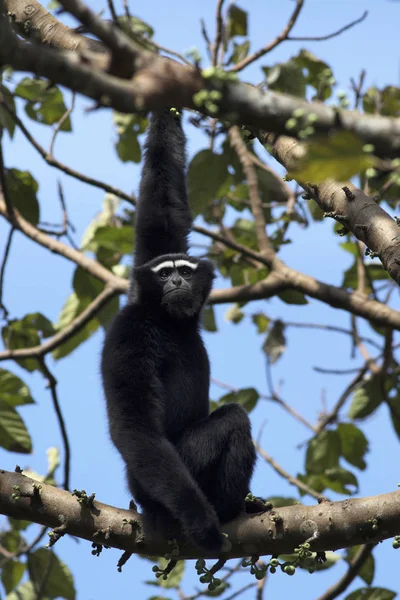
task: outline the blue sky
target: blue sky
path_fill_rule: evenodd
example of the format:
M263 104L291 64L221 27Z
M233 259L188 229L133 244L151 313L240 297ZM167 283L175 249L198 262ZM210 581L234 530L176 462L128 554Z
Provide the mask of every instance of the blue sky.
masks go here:
M304 47L331 65L340 89L348 90L350 77L357 77L363 67L367 69L367 85L399 85L398 24L400 20L400 3L368 0L306 0L304 10L292 35L312 36L326 34L357 18L368 8L369 16L362 24L339 37L325 42L287 42L244 72L243 79L258 82L261 78L260 67L285 61ZM103 333L98 333L69 357L51 366L59 382L59 393L72 445L71 486L96 493L99 500L119 506L127 506L129 498L124 481L122 463L108 438L103 397L99 381L99 356ZM357 360L350 360L349 341L343 336L292 330L288 331L289 348L272 373L286 401L314 423L323 407L322 396L330 407L345 386L344 380L315 373L312 366L345 368L359 365ZM73 266L64 259L50 254L17 234L7 270L5 300L12 317L18 318L29 312L39 311L55 321L70 289ZM73 121L74 135L59 135L56 147L56 156L70 166L129 191L138 189L139 168L119 163L114 149L115 135L110 112L76 112ZM118 552L110 549L99 558L92 558L88 542L64 539L56 545L56 552L71 567L80 600L105 600L110 597L146 598L157 593L157 588L143 587L140 581L152 578L151 563L137 558L131 560L120 575L115 568ZM237 387L256 387L260 393L267 393L264 358L260 350L263 341L248 318L236 326L223 320L227 305L217 308L218 334L205 334L214 377ZM57 178L63 183L71 220L77 228L77 241L101 205L104 194L48 168L18 132L10 144L6 138L6 164L31 171L40 183L39 196L43 221L60 221L56 187ZM136 11L137 3L131 3L131 12L155 26L157 42L181 52L195 46L205 55L199 24L200 18L205 19L210 35L214 33L215 1L149 0ZM281 256L291 266L330 283L340 285L342 270L350 265L350 255L339 249L337 239L331 235L331 223L324 223L307 231L292 225L293 245L285 247ZM23 408L23 414L35 444L33 455L24 457L0 451L0 466L12 470L17 462L43 473L46 469L46 448L60 444L59 430L42 377L37 374L30 376L10 362L0 365L21 375L30 386L38 405ZM362 426L371 443L367 471L359 476L361 496L393 491L400 480L399 461L393 460L399 451L399 445L388 421L384 407ZM304 449L297 447L309 438L309 432L274 405L261 400L252 415L254 434L265 423L262 444L289 472L296 474L303 469ZM294 7L291 0L243 1L239 5L248 11L252 50L263 46L281 30ZM307 307L288 306L277 300L249 304L245 309L247 315L262 310L272 318L349 326L349 316L312 300ZM297 598L315 598L344 572L346 566L341 565L325 573L312 576L299 572L294 580L279 573L269 580L267 590L268 597L289 597L295 588ZM374 583L400 592L400 586L394 566L398 558L387 541L376 552L378 566ZM264 495L297 495L295 491L259 460L252 491ZM189 156L204 146L204 139L198 130L187 126ZM49 129L27 122L29 129L47 147L52 133ZM184 591L190 593L195 582L193 567L188 562ZM250 581L250 575L241 575L231 591ZM0 244L4 244L7 228L0 220ZM212 386L211 397L217 399L224 392ZM92 2L91 7L97 11L105 7L103 2ZM249 590L241 598L255 598L254 590ZM79 102L79 108L92 106L84 99ZM217 279L216 286L227 286L226 282ZM350 589L362 587L359 579ZM66 103L70 103L70 92L65 92ZM394 307L399 308L397 291Z

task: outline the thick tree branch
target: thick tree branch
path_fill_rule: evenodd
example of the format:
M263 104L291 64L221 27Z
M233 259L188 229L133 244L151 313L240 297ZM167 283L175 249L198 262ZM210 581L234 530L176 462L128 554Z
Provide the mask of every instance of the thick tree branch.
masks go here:
M373 199L365 194L350 182L336 182L332 180L327 180L316 187L303 185L326 213L330 214L333 218L338 217L341 223L348 229L372 251L379 256L385 268L396 282L400 285L400 229L395 220L390 217ZM304 146L292 138L266 133L261 136L261 142L270 144L272 155L290 172L294 169L296 164L305 154Z
M112 64L110 53L99 54L85 51L84 57L73 53L59 53L42 45L28 44L18 39L10 28L7 18L1 14L0 25L0 62L11 65L15 70L31 72L96 100L99 106L111 106L122 112L136 112L169 106L180 106L195 109L208 115L206 107L198 107L192 98L201 88L222 91L222 97L219 103L219 117L231 120L234 113L236 121L250 127L283 134L286 130L286 123L296 109L303 109L304 115L314 114L317 119L313 126L316 133L325 133L333 129L351 131L360 137L364 142L373 144L377 155L397 155L400 148L400 119L370 115L362 115L356 112L342 110L339 115L337 109L318 103L309 103L297 98L269 91L265 93L254 87L241 83L226 84L222 89L219 80L204 81L199 70L185 66L142 49L137 48L133 68L131 63L119 66L125 75L133 70L135 74L130 81L109 74ZM62 36L53 36L51 43L61 49L76 47L76 33L72 40L65 41L65 27ZM1 0L11 15L17 12L13 4L20 5L25 0ZM25 21L30 19L40 5L34 0L29 0L29 19L25 16ZM38 20L36 33L43 42L48 42Z
M364 543L374 543L400 534L400 490L378 496L347 500L340 502L324 502L315 506L291 506L252 516L244 515L222 528L228 535L232 547L222 558L230 558L257 555L290 553L296 547L308 540L313 551L334 550ZM141 543L132 533L131 519L141 521L136 512L116 508L94 501L92 507L80 503L69 492L44 484L38 493L34 493L33 480L18 473L0 471L0 513L19 519L24 519L53 528L60 525L60 514L65 522L65 530L68 534L123 550L153 556L163 556L168 550L167 540L149 539ZM197 549L182 541L179 545L179 558L193 558L201 555ZM19 486L20 500L14 501L15 486ZM106 540L103 533L108 531L109 535ZM378 528L372 526L377 520Z

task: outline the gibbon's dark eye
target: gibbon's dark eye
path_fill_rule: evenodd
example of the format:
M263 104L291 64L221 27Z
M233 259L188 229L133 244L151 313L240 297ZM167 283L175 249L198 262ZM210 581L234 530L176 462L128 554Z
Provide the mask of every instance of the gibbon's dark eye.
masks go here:
M170 274L170 271L167 269L162 269L159 273L159 277L161 280L165 280L169 278Z
M192 276L193 272L192 269L188 268L189 267L185 267L181 270L181 274L183 278L188 279Z

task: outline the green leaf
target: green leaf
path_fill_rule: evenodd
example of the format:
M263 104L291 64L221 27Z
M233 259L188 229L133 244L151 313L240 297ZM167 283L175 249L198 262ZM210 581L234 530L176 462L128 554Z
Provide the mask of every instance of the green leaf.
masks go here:
M115 214L118 208L120 201L118 197L112 194L106 194L103 202L102 211L98 213L91 223L89 224L84 233L81 242L81 250L87 250L97 230L97 229L107 225L111 225L115 220Z
M57 556L53 551L42 548L28 555L28 566L30 577L34 585L39 589L43 589L43 594L51 599L58 598L63 598L67 600L75 600L76 595L72 575L69 569ZM44 588L42 588L44 580L46 580Z
M138 44L138 38L145 38L146 40L152 37L154 33L153 28L147 23L139 18L135 16L118 16L118 22L123 30Z
M264 333L267 329L269 325L270 321L269 317L268 317L263 313L257 313L252 316L252 320L253 322L257 327L258 333Z
M30 172L20 170L15 168L11 168L6 170L6 180L10 197L14 205L24 218L35 225L37 225L39 221L39 204L37 198L37 194L39 187L37 182L33 177Z
M4 401L0 399L0 446L7 450L19 453L30 453L32 450L32 443L31 438L22 419L15 409Z
M341 467L337 466L332 468L326 469L324 473L324 477L325 487L326 487L338 493L343 494L348 494L350 495L358 491L358 481L353 473ZM353 490L345 486L351 486L355 489Z
M231 55L227 61L227 64L236 64L241 61L247 57L250 49L250 42L251 41L247 40L241 44L237 44L236 42L233 42L233 50Z
M93 334L99 328L100 324L98 320L95 318L89 321L82 329L71 338L61 345L56 348L52 353L53 358L58 360L68 355ZM76 317L87 307L90 302L87 298L81 301L75 293L72 293L67 299L61 311L56 327L57 331L61 331L70 324L71 321Z
M230 39L236 36L247 36L248 31L247 24L247 19L248 13L236 5L232 4L229 6L228 15L227 30L229 39Z
M7 130L11 138L13 138L16 126L15 122L4 107L0 105L0 127ZM2 84L0 84L0 93L3 99L3 101L14 114L16 111L15 100L9 89Z
M254 250L258 250L258 244L256 234L255 225L254 221L242 218L238 218L230 230L234 237L237 242Z
M118 155L121 161L124 162L130 161L136 163L140 163L142 155L140 144L138 140L138 135L144 132L147 125L147 120L137 115L131 115L114 112L113 119L117 129L118 136L118 140L115 146Z
M341 443L341 452L343 457L351 464L362 470L366 469L366 463L364 459L364 456L368 450L368 441L362 431L353 424L349 423L340 423L337 428Z
M20 405L35 403L30 393L28 386L18 377L12 373L4 369L0 368L0 399L10 406L14 407Z
M209 205L211 205L217 196L219 188L223 185L228 176L227 163L223 155L214 153L210 150L206 149L201 151L195 155L190 163L188 171L188 189L190 204L195 215L203 213Z
M297 305L301 305L308 304L308 300L306 298L303 293L296 290L285 290L277 295L284 303L288 304Z
M338 464L341 453L340 437L336 431L325 430L311 440L308 445L306 459L306 469L307 473L316 474L323 474L326 470L337 466Z
M218 402L218 407L225 404L236 403L242 406L247 412L251 412L256 405L259 398L259 393L253 388L243 388L245 389L237 390L233 391L221 397Z
M319 183L329 179L333 179L337 181L346 181L358 173L374 165L374 159L363 151L363 143L355 134L345 131L341 131L328 136L319 137L310 141L307 145L307 153L305 157L291 173L290 175L300 181L307 182Z
M272 90L289 94L298 97L305 98L306 92L306 77L304 76L302 68L296 62L289 60L288 62L277 64L272 67L261 67L266 76L266 81L268 88Z
M305 71L306 79L306 83L315 89L317 93L314 97L317 97L321 100L326 100L332 95L332 84L331 80L332 76L332 71L328 64L323 61L310 52L302 49L296 57L292 58L291 60L301 67Z
M17 532L26 530L28 526L32 525L32 522L24 520L11 518L12 517L8 517L8 520L10 524L10 527Z
M119 254L131 254L133 249L134 233L133 227L129 226L115 227L107 225L103 226L99 226L95 231L89 243L86 245L85 250L91 250L98 253L99 248L104 248Z
M12 553L16 553L19 549L21 544L22 538L18 531L4 531L0 533L0 542L1 546L5 548L8 552Z
M317 203L317 202L313 200L309 200L307 204L308 209L310 213L310 214L314 221L323 221L324 219L324 212Z
M217 327L215 317L215 312L213 306L208 306L203 310L202 317L202 324L204 329L209 332L215 332L217 331Z
M225 313L225 317L224 317L226 321L235 323L236 324L240 323L244 317L245 316L243 312L240 308L238 304L233 304Z
M9 594L7 596L5 600L37 600L38 595L31 581L27 581L21 585L16 589ZM41 596L41 600L49 600L48 597Z
M52 125L56 123L63 117L67 110L63 98L62 94L58 87L54 86L49 88L48 82L43 80L38 79L24 78L17 86L15 92L16 95L26 100L25 111L30 118L40 123L47 125ZM61 131L71 132L71 122L69 116L61 127Z
M348 413L348 417L351 419L364 419L370 415L379 407L383 400L381 385L381 378L378 376L374 376L364 382L361 386L357 388L353 395L352 401Z
M50 336L55 333L55 329L49 320L40 313L32 313L25 315L21 320L11 320L2 330L2 336L5 346L9 349L15 349L28 348L40 345L42 339ZM39 368L39 364L36 358L29 358L27 359L19 359L15 361L22 367L31 372Z
M286 348L285 327L284 323L277 319L269 330L263 345L263 351L267 356L271 365L275 363L282 355Z
M367 90L363 97L363 108L366 113L373 114L380 114L384 116L396 117L400 116L400 88L393 86L386 86L381 92L377 87L372 87Z
M4 587L7 594L11 592L19 583L24 573L26 565L16 560L11 559L6 562L2 569L1 574L1 581Z
M397 593L384 588L361 588L348 595L345 600L392 600L396 597Z
M369 585L371 585L373 581L375 570L375 562L373 554L371 553L366 560L357 574ZM351 560L354 558L361 546L353 546L353 547L346 549L346 554L345 558L346 562L350 564Z
M371 87L364 93L362 101L363 109L365 113L370 114L379 114L381 97L380 92L377 87Z

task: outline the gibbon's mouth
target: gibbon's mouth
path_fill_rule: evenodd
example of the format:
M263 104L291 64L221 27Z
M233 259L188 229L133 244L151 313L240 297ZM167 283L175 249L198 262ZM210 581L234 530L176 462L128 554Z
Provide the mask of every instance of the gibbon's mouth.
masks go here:
M177 289L170 290L164 293L164 297L165 296L172 294L183 295L183 294L187 295L191 295L191 292L188 290L181 288L175 288Z

